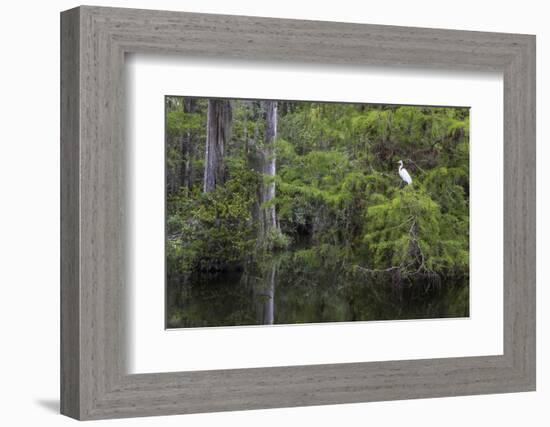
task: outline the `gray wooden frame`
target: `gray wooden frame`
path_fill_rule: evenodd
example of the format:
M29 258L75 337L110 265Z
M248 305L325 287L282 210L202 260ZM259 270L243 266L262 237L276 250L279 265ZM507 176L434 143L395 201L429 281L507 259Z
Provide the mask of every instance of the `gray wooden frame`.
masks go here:
M535 36L508 34L215 15L93 7L84 6L61 13L61 413L79 419L94 419L298 406L489 393L535 390ZM127 375L125 368L125 283L126 273L124 94L124 57L129 52L165 53L198 56L357 65L366 64L444 68L454 70L487 70L504 72L504 355L492 356L417 360Z

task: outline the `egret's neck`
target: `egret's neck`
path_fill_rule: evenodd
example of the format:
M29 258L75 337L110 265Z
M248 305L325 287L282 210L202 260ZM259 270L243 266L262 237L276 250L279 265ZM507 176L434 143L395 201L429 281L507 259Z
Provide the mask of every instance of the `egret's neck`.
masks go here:
M400 163L399 165L399 169L398 169L400 172L403 167L403 164Z

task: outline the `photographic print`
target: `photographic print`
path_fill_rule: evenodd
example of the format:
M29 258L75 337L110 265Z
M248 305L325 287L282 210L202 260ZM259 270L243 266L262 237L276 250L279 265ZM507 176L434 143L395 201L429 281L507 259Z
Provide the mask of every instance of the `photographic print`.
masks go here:
M205 98L177 96L165 96L165 160L166 328L185 328L469 317L469 107L453 107L367 104L280 100Z

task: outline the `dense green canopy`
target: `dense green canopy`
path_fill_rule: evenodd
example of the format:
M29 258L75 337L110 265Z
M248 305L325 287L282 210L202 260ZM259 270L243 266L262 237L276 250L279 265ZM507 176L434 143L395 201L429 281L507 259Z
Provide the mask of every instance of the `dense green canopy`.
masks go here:
M231 131L223 153L224 183L209 192L203 191L207 112L207 99L186 99L168 96L166 121L167 209L167 263L169 275L187 274L196 271L227 271L241 268L251 258L258 259L283 250L292 251L291 262L309 265L336 263L348 274L388 276L400 281L422 278L464 277L468 275L469 263L469 109L451 108L278 101L277 134L273 151L266 157L264 133L267 125L260 101L231 100ZM275 205L278 225L261 234L259 211L268 205ZM260 189L270 183L275 183L275 197L261 203ZM406 185L397 172L400 159L412 177L413 185ZM276 173L269 175L261 168L266 159L276 160Z

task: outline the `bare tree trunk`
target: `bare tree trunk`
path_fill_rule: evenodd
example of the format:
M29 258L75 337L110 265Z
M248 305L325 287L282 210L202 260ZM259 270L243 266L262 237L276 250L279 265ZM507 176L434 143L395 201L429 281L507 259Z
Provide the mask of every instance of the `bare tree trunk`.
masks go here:
M189 128L181 138L181 146L180 148L182 157L182 161L180 175L180 183L181 185L190 189L192 186L192 177L193 173L192 168L192 160L194 152L194 136L192 131ZM184 98L182 104L184 113L191 114L196 112L196 100L193 98Z
M203 191L208 192L213 191L218 184L223 184L225 177L225 170L223 158L224 154L224 147L229 138L231 123L231 106L230 101L224 100L208 99L207 126L207 131L205 157L204 176L204 182Z
M270 203L275 199L275 184L274 180L276 173L276 159L274 143L277 137L277 101L265 101L264 106L266 121L263 149L263 175L269 180L263 184L261 193L262 195L262 230L265 237L271 230L279 228L277 220L275 205Z

